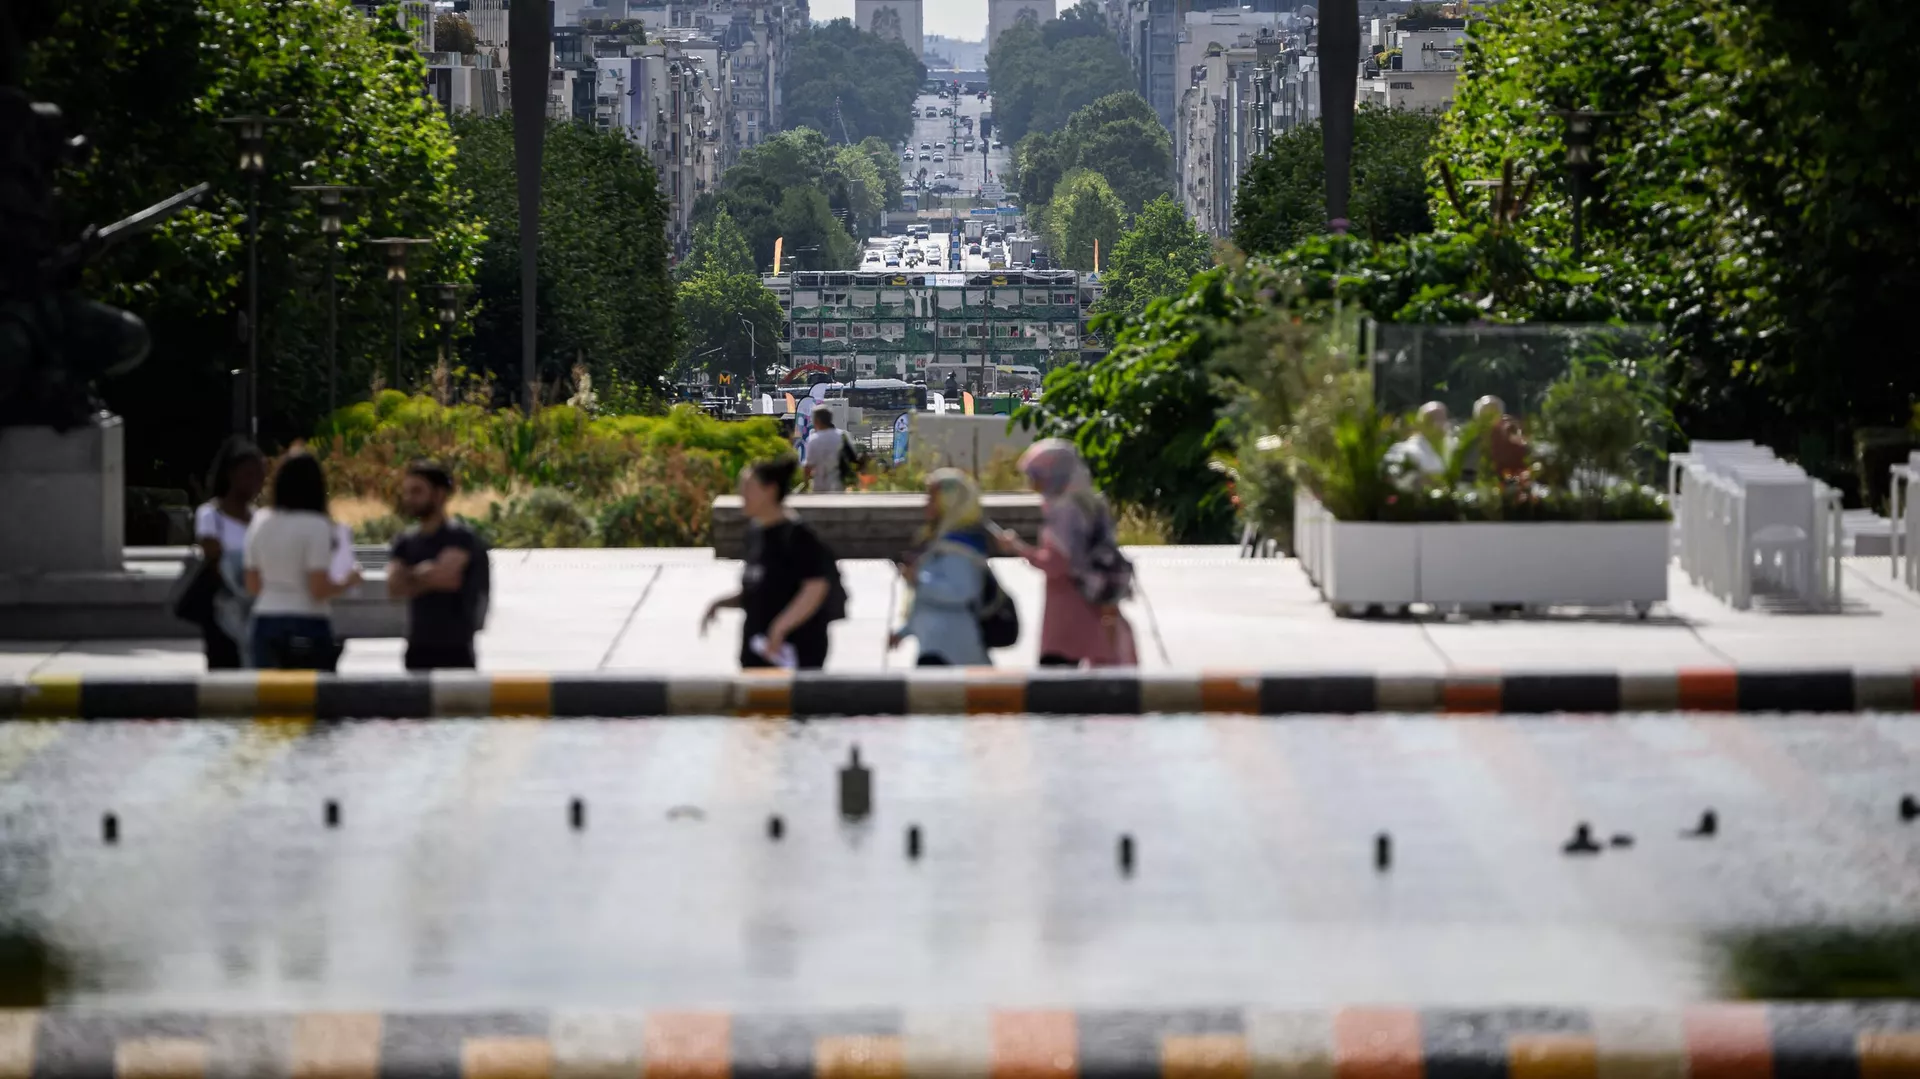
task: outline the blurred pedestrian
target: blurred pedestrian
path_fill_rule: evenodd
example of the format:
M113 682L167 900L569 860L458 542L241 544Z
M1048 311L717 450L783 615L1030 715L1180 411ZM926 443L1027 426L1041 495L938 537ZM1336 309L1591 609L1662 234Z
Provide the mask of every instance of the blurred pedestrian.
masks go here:
M331 601L359 583L362 575L352 561L351 537L330 520L325 476L318 461L304 452L283 459L272 481L272 507L255 515L245 537L245 584L254 599L248 645L249 666L264 669L333 670L340 653L331 621Z
M899 568L902 576L914 590L905 624L890 638L890 648L914 637L919 647L918 666L986 666L990 661L982 635L981 606L989 573L986 561L992 540L984 524L979 487L972 477L959 469L943 468L927 476L927 524L922 548Z
M439 463L421 460L409 464L401 485L400 509L417 523L393 541L387 580L389 597L408 601L405 665L409 671L475 668L474 637L484 625L490 598L490 566L485 542L462 522L447 517L447 502L455 487L450 472Z
M851 449L846 433L836 427L832 410L824 405L812 410L813 430L806 438L804 460L810 483L810 490L817 493L837 492L844 489L843 474Z
M784 504L799 466L792 458L756 462L742 473L739 489L748 526L741 590L715 602L706 611L700 628L703 635L723 608L740 608L745 614L739 659L742 669L781 667L808 670L823 668L829 651L829 624L846 616L846 596L832 551L807 524L791 515Z
M1030 546L1009 532L996 533L1003 551L1025 558L1045 575L1045 602L1040 641L1041 666L1123 666L1137 663L1132 630L1117 605L1132 594L1132 565L1119 553L1112 512L1093 486L1090 472L1073 444L1057 438L1034 443L1022 456L1018 465L1032 488L1043 498L1043 525L1038 545Z
M236 434L222 444L210 468L208 482L211 499L196 508L193 519L195 541L201 559L175 605L175 615L200 627L208 670L237 669L243 666L243 647L250 602L244 583L244 553L247 530L254 516L254 505L266 481L266 458L253 443Z

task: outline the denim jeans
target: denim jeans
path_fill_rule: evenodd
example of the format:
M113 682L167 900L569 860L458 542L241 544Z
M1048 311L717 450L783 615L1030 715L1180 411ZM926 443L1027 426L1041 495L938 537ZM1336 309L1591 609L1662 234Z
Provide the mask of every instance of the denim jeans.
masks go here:
M266 614L253 616L249 635L248 662L254 669L334 670L338 657L330 620L326 617Z

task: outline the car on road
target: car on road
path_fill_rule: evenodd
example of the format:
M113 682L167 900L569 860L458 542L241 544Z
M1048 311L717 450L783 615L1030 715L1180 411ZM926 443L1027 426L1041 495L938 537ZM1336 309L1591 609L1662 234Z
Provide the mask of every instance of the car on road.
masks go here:
M918 154L918 160L923 161L929 161L931 158L929 151L923 150Z
M940 110L939 115L942 118L949 118L953 116L953 108L945 108Z
M964 141L964 151L970 153L974 151L975 147L975 141L970 138Z
M933 148L931 142L923 142L919 145L919 149L925 151L929 151Z
M1003 145L1002 141L998 139L994 139L991 144L991 149L998 151L1003 149Z
M976 242L969 245L968 254L971 255L978 256L983 252L980 244Z
M915 152L911 149L902 150L902 161L911 161L915 160Z
M946 159L943 151L933 151L932 161L936 163L944 163Z

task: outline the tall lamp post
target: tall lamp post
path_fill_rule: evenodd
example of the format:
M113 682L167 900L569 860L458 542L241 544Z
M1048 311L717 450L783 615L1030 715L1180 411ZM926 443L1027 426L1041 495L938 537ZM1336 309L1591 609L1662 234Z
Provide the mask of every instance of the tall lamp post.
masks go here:
M244 396L246 425L244 433L254 439L258 438L259 401L258 324L259 277L258 256L260 185L266 171L266 130L268 126L289 123L286 119L260 115L244 115L224 118L218 122L236 128L239 146L238 166L248 183L247 232L247 306L241 331L247 345L246 386Z
M429 286L434 290L437 302L436 317L442 333L442 354L450 370L453 366L452 331L460 318L462 307L462 294L472 286L463 284L442 282Z
M401 389L402 376L403 312L407 282L408 263L411 250L420 245L431 244L431 240L414 238L388 237L369 241L385 252L387 259L387 280L394 283L394 346L392 372L393 388Z
M1569 109L1552 112L1566 123L1566 167L1568 171L1572 204L1572 247L1574 260L1578 264L1583 252L1583 208L1586 181L1597 168L1594 151L1600 119L1618 114L1584 109Z
M342 218L345 200L348 195L366 190L362 187L339 185L305 185L294 187L296 191L316 195L319 201L320 226L327 245L328 324L326 341L327 359L327 396L329 417L338 409L337 381L338 377L337 260L339 239L343 224Z

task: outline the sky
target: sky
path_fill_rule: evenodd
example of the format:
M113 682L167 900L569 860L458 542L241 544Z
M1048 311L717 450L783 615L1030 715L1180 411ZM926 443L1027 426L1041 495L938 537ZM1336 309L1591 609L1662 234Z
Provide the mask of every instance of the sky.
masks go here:
M986 37L987 0L927 0L923 7L924 32L965 40L980 41ZM810 0L809 7L812 19L823 22L842 17L852 18L854 11L854 0Z

